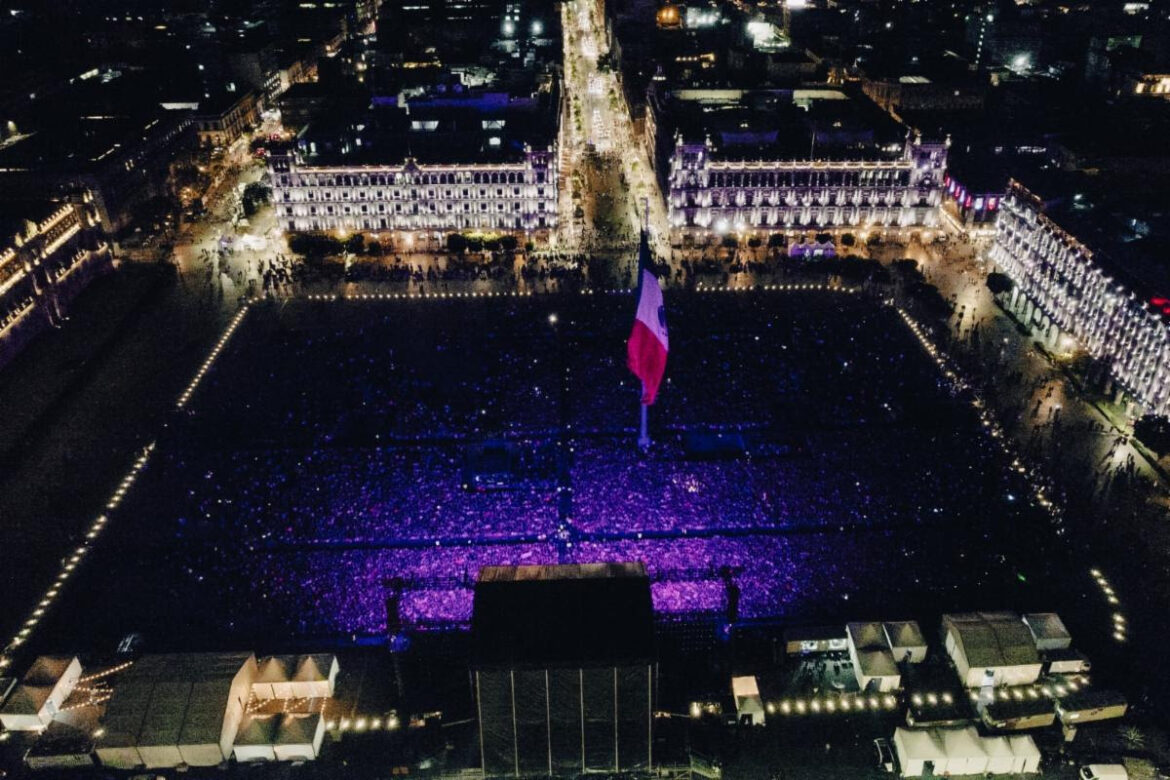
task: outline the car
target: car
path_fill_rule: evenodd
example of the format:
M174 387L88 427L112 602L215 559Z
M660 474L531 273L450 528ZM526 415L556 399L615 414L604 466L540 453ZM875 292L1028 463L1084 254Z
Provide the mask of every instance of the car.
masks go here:
M1092 764L1090 765L1082 766L1079 773L1080 780L1128 780L1129 776L1128 772L1125 766L1121 764Z
M894 773L896 768L896 759L892 748L888 739L882 738L876 738L874 742L878 758L878 764L881 769L887 773Z

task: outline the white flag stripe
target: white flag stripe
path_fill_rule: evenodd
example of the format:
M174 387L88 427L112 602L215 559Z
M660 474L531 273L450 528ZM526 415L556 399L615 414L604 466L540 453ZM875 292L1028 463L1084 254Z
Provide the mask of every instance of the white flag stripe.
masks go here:
M641 273L642 290L636 316L662 344L664 349L669 351L669 344L667 332L664 320L660 315L663 305L663 295L657 279L649 270L643 269Z

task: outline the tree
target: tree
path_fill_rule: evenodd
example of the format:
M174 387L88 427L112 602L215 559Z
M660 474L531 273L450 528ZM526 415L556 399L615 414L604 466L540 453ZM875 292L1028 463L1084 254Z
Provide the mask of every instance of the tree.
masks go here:
M759 237L753 236L748 239L748 246L753 249L758 249L762 245L762 241Z
M1134 430L1135 436L1160 457L1170 453L1170 419L1165 416L1145 415L1135 423Z
M723 236L722 242L722 246L725 248L733 249L738 247L738 240L735 236L731 235Z
M785 238L783 234L779 233L773 233L769 236L768 243L768 247L771 249L781 248L785 246Z
M466 251L468 242L462 234L456 233L452 233L447 236L447 247L448 251L457 255L461 255Z
M911 285L911 293L926 312L931 316L941 320L949 318L953 313L953 304L942 296L938 289L931 285L919 281Z
M341 253L344 248L343 242L332 236L319 233L294 233L288 238L289 249L294 253L305 257L318 258Z
M922 275L918 270L918 262L910 258L903 258L893 261L892 268L895 273L904 278L914 278Z
M842 235L840 240L842 245L846 247L851 247L855 245L856 241L854 235L851 233L846 233Z
M354 234L347 239L344 245L345 251L346 251L352 254L361 254L364 252L365 244L364 237L360 234Z
M245 216L249 217L256 213L260 207L270 201L272 191L269 186L261 182L254 182L246 185L241 196L241 203Z
M1009 292L1013 289L1014 285L1010 277L1005 274L998 272L990 272L986 279L986 285L993 295L998 297Z
M483 249L483 243L482 239L474 237L467 240L467 247L470 252L475 253L481 252Z
M505 235L500 240L500 245L503 250L511 252L516 250L518 246L518 241L516 237L512 235Z
M832 236L828 233L821 232L815 235L815 241L819 244L823 244L831 242Z

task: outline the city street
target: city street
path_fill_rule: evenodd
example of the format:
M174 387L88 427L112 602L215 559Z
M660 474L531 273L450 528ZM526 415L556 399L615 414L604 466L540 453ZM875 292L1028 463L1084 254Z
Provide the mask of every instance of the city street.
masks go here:
M659 257L669 257L669 231L664 202L646 152L644 140L635 134L616 70L601 65L609 56L601 7L586 0L573 0L563 6L564 51L567 94L570 98L567 134L569 148L563 156L570 168L562 172L563 177L584 182L583 223L579 235L572 223L562 223L562 236L567 229L570 237L559 245L576 246L589 251L618 252L632 250L641 221L642 203L648 203L650 228L654 248Z

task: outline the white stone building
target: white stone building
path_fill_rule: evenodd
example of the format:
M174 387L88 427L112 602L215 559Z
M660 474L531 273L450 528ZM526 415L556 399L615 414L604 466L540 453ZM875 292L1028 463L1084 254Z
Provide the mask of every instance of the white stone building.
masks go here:
M668 215L673 229L683 232L766 232L797 228L829 230L841 228L919 228L936 226L949 143L925 143L918 137L908 138L899 157L875 160L721 159L709 143L688 143L678 136L668 170Z
M279 224L288 231L452 231L475 230L511 232L548 230L556 227L558 174L555 149L527 150L522 160L511 162L454 164L420 164L411 159L400 165L318 166L302 162L296 152L272 157L273 199Z
M1170 322L1155 306L1109 274L1088 248L1044 214L1040 199L1014 181L1001 205L991 259L1015 284L1008 305L1022 321L1037 328L1050 347L1055 347L1062 336L1068 336L1108 367L1111 379L1142 408L1143 413L1170 414Z

